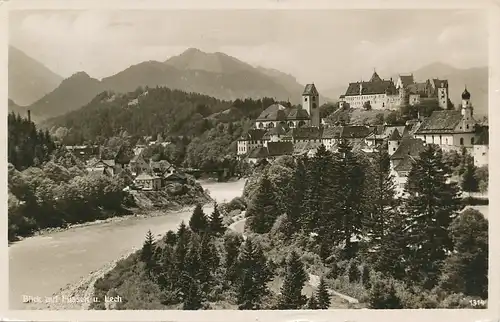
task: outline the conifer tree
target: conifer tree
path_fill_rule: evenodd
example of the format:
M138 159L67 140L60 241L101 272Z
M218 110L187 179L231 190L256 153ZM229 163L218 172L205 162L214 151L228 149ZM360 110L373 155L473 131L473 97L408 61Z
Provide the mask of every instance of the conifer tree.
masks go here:
M189 224L190 227L193 232L198 233L205 232L208 228L208 220L206 216L203 211L201 204L197 204L190 219Z
M229 281L234 281L237 275L237 263L239 251L242 243L243 239L240 235L232 232L225 235L224 238L225 260L226 278Z
M332 154L322 145L318 148L314 157L309 161L307 161L307 173L305 195L303 205L305 212L304 220L306 223L306 231L310 231L318 233L321 240L329 240L328 236L334 228L332 222L336 221L336 217L332 215L335 208L336 200L335 188L332 179Z
M406 264L410 273L409 282L420 283L425 289L430 289L436 285L442 264L447 252L453 250L453 243L448 232L451 223L460 208L460 201L458 197L458 190L455 183L446 181L451 175L451 170L443 161L441 149L434 145L428 145L414 164L409 174L405 189L408 196L405 200L403 207L406 218L406 234L409 253Z
M323 277L320 278L320 283L319 283L316 295L318 304L318 308L323 309L328 309L330 306L331 298L325 281Z
M183 270L182 269L183 278L181 279L182 283L180 287L184 299L189 296L191 285L193 283L199 284L202 277L202 268L204 264L201 258L200 251L200 246L199 237L193 233L191 240L187 254L186 253L185 266Z
M187 289L188 291L183 301L183 310L198 310L202 308L203 306L202 301L202 294L200 288L196 282L196 281L191 280L189 276L185 276L185 277L188 281L187 283L188 287Z
M286 213L288 221L289 222L291 231L289 233L290 235L297 232L307 224L304 220L304 204L307 181L306 183L307 175L304 163L306 161L301 158L298 158L297 162L293 177L290 183L289 194L289 199L286 205Z
M141 259L146 265L146 269L149 273L153 266L153 257L155 249L154 248L154 238L152 234L151 230L148 230L141 252Z
M184 222L182 221L177 233L177 241L174 252L174 258L176 270L177 277L180 278L180 273L185 272L186 266L186 258L189 246L191 234Z
M319 308L318 305L318 303L314 294L313 292L309 298L307 304L307 309L315 310Z
M335 195L337 195L335 207L335 217L339 219L337 223L338 232L345 245L345 255L349 258L354 256L351 238L362 233L363 225L363 217L365 202L364 194L365 174L362 166L356 155L352 151L352 147L347 141L341 141L334 159L334 175L333 179L336 183Z
M265 233L269 232L280 212L279 208L277 204L272 185L266 174L264 174L256 191L249 203L246 215L248 218L248 223L251 230L257 233Z
M267 282L272 278L272 274L267 264L266 259L261 249L252 242L251 239L246 239L238 261L238 267L240 274L240 279L237 288L237 301L239 309L252 310L261 308L264 296L268 294Z
M306 303L306 299L304 295L302 295L302 290L308 278L302 262L296 252L292 251L288 258L284 282L281 288L281 293L278 300L278 309L299 309Z
M225 229L225 228L223 224L222 217L218 208L218 207L217 203L214 203L214 209L210 217L210 230L213 235L218 236L224 233Z
M462 190L470 193L471 192L477 192L478 190L478 181L475 175L475 173L476 167L475 167L473 158L470 157L466 159L463 171L461 182L460 182Z
M372 171L369 177L370 183L369 187L370 189L369 216L366 216L364 224L366 229L369 234L371 248L376 251L380 249L380 240L387 234L390 227L393 223L393 215L395 204L395 188L394 179L390 172L390 159L386 149L379 149L375 155L372 166Z

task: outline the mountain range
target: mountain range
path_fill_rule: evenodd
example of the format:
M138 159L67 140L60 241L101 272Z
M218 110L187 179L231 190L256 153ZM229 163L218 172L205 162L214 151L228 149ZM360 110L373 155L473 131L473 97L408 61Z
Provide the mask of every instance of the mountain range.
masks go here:
M10 106L26 105L32 112L32 119L39 121L61 115L79 108L87 104L98 94L104 91L125 92L133 91L140 86L156 87L163 86L188 92L195 92L226 100L248 97L252 98L269 97L296 104L300 102L304 84L300 84L293 76L274 69L253 66L223 53L207 53L194 48L189 49L164 61L148 61L133 65L118 73L100 80L93 78L84 72L78 72L63 81L61 77L12 46L9 51L9 84L9 99L13 100ZM459 103L461 93L465 83L471 93L473 102L477 109L476 114L486 114L488 77L487 68L457 69L441 63L426 66L413 72L416 81L422 81L428 78L445 78L449 80L450 88L450 98L455 104ZM347 79L345 86L322 91L320 87L321 101L336 101L340 94L344 93L349 81ZM38 97L35 102L25 104Z
M456 107L461 103L461 95L466 85L471 95L471 102L475 109L475 114L483 116L488 116L488 67L478 67L466 69L459 69L443 63L432 63L409 73L401 73L405 75L413 74L415 82L423 82L429 79L437 78L442 79L447 79L449 84L449 97ZM330 88L323 91L324 95L336 99L346 91L349 82L354 82L358 80L346 80L346 84ZM388 74L378 73L382 78L387 79L392 78L395 84L400 74Z
M114 75L99 80L91 77L84 72L79 72L62 81L58 87L29 106L34 120L38 121L57 116L82 107L102 91L129 92L136 90L140 86L147 87L163 86L188 92L195 92L226 100L268 97L297 104L300 103L304 85L298 83L293 76L275 70L252 66L235 58L222 53L206 53L196 49L192 48L163 62L155 61L147 61L132 66ZM15 98L9 97L17 102Z
M20 50L12 46L9 46L8 57L8 97L18 104L22 106L30 105L42 97L55 89L64 78L53 72L41 63L30 57Z

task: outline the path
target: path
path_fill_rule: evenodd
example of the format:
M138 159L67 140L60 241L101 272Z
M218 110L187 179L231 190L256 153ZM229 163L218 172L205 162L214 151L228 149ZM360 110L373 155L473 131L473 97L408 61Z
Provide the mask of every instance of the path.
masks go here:
M241 233L244 239L246 239L246 235L244 233L244 226L246 219L244 216L244 211L242 214L235 216L237 220L231 224L228 228L236 232ZM355 298L349 296L338 292L332 289L328 289L328 291L331 295L335 295L352 304L358 304L359 300ZM317 288L319 284L320 278L319 276L309 273L309 283L312 287Z

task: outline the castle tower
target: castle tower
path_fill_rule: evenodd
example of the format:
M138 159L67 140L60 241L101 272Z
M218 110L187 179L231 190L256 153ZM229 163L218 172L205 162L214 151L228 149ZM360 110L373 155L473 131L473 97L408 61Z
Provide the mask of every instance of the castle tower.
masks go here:
M466 121L470 120L472 117L472 107L470 101L471 94L468 91L466 87L463 93L462 94L462 100L461 113L464 117Z
M310 126L316 127L320 127L320 113L319 108L320 104L319 99L319 94L313 82L312 84L307 84L302 95L302 106L308 113L310 117Z
M443 109L447 109L449 96L448 87L448 81L444 80L437 80L437 83L438 97L439 106Z
M390 155L394 154L394 153L398 148L402 137L401 136L396 128L391 134L388 140L388 154Z

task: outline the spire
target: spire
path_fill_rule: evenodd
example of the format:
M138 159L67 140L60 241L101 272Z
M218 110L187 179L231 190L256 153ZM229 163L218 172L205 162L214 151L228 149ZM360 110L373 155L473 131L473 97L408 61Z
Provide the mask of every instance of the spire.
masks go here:
M469 100L471 96L467 89L466 85L464 91L462 94L462 99L465 100Z

